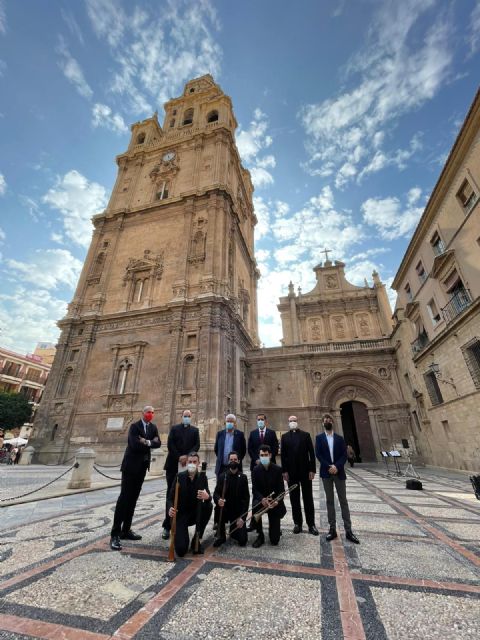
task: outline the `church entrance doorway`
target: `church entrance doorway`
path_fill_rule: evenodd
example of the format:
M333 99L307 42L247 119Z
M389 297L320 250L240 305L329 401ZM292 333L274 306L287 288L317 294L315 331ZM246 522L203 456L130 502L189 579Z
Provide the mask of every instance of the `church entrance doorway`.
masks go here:
M372 434L368 412L366 405L357 401L349 401L340 405L342 426L345 441L347 445L351 444L356 453L357 460L363 462L372 462L376 461L375 447Z

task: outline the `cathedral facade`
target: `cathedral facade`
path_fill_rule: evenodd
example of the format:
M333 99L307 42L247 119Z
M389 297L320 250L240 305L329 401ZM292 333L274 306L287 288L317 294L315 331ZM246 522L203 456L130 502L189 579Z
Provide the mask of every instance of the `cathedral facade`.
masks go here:
M364 461L378 459L381 450L406 441L413 447L408 406L403 401L397 377L395 350L390 342L391 314L383 284L375 273L372 286L356 287L346 282L343 263L327 261L315 268L317 283L312 292L295 294L292 284L279 305L284 335L281 347L259 348L257 324L257 281L260 275L254 257L254 229L256 222L252 201L253 188L249 172L242 167L234 136L237 125L231 101L209 75L187 82L182 96L166 103L163 126L156 116L134 124L128 150L117 157L118 176L107 209L93 218L94 234L75 294L60 325L61 333L53 366L36 418L34 444L41 462L63 462L82 446L92 447L101 461L117 461L123 452L128 426L145 404L154 404L160 432L166 434L185 408L190 408L201 431L202 449L210 455L216 431L222 427L225 414L232 411L238 416L238 427L246 431L255 424L256 412L266 411L271 426L283 432L289 414L297 413L301 426L314 434L319 431L321 414L327 409L337 417L337 429L343 431Z

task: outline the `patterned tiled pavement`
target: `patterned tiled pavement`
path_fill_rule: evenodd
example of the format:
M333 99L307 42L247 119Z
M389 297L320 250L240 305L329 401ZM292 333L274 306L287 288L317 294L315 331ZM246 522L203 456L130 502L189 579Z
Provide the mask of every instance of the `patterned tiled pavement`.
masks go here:
M0 509L0 638L16 640L29 638L94 640L226 638L248 639L261 634L280 639L408 640L419 636L423 639L480 638L480 503L475 500L466 476L447 477L425 469L423 492L407 491L404 480L386 478L379 467L356 467L350 471L347 486L354 528L362 543L358 546L347 542L339 525L340 538L329 544L323 539L327 524L323 491L316 480L315 497L320 538L305 533L293 535L290 508L283 522L281 544L252 549L253 533L245 549L229 543L215 550L210 526L205 534L206 552L204 556L189 556L170 564L167 560L168 543L160 539L164 505L163 481L147 484L138 504L134 528L144 536L138 543L126 543L121 553L109 551L108 536L117 489L90 498L86 504L78 494L74 502L45 501L43 510L32 504Z

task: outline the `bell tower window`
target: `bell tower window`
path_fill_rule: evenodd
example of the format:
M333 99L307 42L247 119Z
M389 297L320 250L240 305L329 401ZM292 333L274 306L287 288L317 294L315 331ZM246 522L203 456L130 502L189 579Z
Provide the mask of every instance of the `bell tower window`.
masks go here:
M193 119L194 111L193 109L187 109L184 114L183 125L189 125L193 123Z
M146 133L142 132L137 136L137 144L143 144L145 141L145 134Z
M207 117L207 121L208 123L217 122L219 118L218 117L218 111L214 110L209 113Z

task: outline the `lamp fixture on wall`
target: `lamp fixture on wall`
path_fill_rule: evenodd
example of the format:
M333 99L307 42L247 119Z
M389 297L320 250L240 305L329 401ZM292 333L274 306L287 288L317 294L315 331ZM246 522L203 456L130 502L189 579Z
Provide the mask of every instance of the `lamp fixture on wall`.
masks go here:
M442 373L441 373L439 364L434 362L432 358L432 362L429 365L429 370L436 378L436 379L445 384L447 384L453 387L458 395L458 392L455 384L454 383L452 378L449 380L444 379Z

